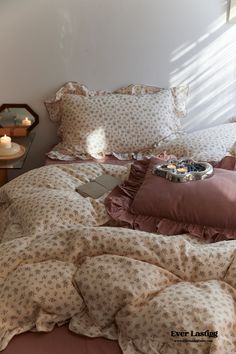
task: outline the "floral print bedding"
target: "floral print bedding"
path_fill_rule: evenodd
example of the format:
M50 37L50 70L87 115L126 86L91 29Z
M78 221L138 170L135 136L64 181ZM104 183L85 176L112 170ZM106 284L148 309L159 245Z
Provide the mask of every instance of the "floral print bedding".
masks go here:
M188 114L186 107L189 88L186 84L168 89L140 84L134 84L120 88L114 91L92 90L85 86L75 82L68 82L57 91L54 97L47 99L45 103L50 119L55 123L59 123L58 135L62 137L62 142L56 145L47 155L52 159L66 160L80 159L85 160L92 157L99 159L110 153L122 160L130 159L139 152L145 151L162 140L170 140L179 135L182 131L180 119Z
M61 103L62 115L61 127L62 129L62 140L63 148L70 154L78 158L93 158L98 159L112 154L114 151L118 153L143 150L151 147L157 142L175 138L182 131L179 118L176 116L173 101L172 93L168 90L163 90L155 94L137 96L120 94L116 94L87 97L69 94L64 96Z
M83 198L75 191L76 187L104 173L126 179L129 173L130 165L124 166L101 165L95 164L73 164L48 166L33 170L13 180L0 189L0 341L0 350L4 349L13 336L28 330L49 331L57 324L68 322L71 331L93 337L99 336L118 340L124 354L232 354L236 352L236 318L235 314L236 294L236 241L224 241L211 244L186 234L174 236L160 235L111 226L103 202L106 195L96 200Z
M155 153L157 154L165 150L167 154L171 152L173 154L179 157L187 156L199 161L219 161L226 155L230 156L231 155L235 156L235 150L233 149L236 139L236 123L226 123L196 131L186 134L188 133L183 134L176 139L169 142L163 142L163 144L155 149Z
M183 131L179 133L177 138L167 141L163 140L163 141L149 149L137 152L127 153L113 153L113 156L120 160L128 160L133 159L140 160L145 158L155 156L165 152L168 154L173 154L178 157L189 157L197 160L208 161L220 161L224 156L229 155L235 156L236 152L236 122L232 123L221 124L213 127L207 128L189 133ZM65 150L60 142L47 154L49 158L68 161L76 159L76 158Z

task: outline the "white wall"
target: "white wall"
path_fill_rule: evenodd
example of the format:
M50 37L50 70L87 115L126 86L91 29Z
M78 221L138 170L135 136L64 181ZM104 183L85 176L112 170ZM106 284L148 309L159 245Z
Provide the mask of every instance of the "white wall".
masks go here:
M55 128L49 121L43 103L44 99L53 93L66 81L73 80L85 84L94 89L111 89L131 83L145 83L167 87L185 82L190 84L189 115L184 124L190 130L197 129L227 121L236 114L236 26L226 24L226 0L21 0L0 0L0 103L12 102L27 103L40 115L40 124L37 129L37 136L26 164L26 169L38 166L43 162L44 154L56 140Z

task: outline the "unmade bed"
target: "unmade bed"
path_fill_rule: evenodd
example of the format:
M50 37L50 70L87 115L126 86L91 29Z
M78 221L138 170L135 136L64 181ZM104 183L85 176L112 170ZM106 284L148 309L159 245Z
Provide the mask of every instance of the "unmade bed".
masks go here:
M30 330L47 332L52 331L55 326L67 325L72 332L89 337L103 337L116 342L86 340L86 349L88 353L106 353L105 348L111 353L119 353L119 346L124 354L137 353L235 353L235 253L236 241L228 241L209 243L201 239L185 234L173 236L166 236L118 227L108 226L109 218L104 206L105 195L97 200L82 197L75 191L76 187L104 173L119 177L123 180L127 179L131 166L102 165L95 163L75 164L46 166L39 169L30 171L7 184L0 191L1 218L0 223L1 245L0 249L1 275L1 304L0 308L1 328L1 349L6 348L6 353L13 353L14 343L31 342L33 337L42 348L50 348L51 352L56 348L55 340L59 339L63 346L62 353L73 352L73 346L82 345L81 352L85 339L81 338L77 340L62 329L57 329L50 334L28 334L20 336L7 345L14 335ZM179 341L179 337L183 331L191 335L192 342Z
M0 188L0 350L7 354L39 354L43 353L72 354L236 354L236 318L235 314L236 292L236 240L217 230L217 237L209 239L205 237L205 225L199 225L192 230L182 223L179 233L161 232L155 228L156 220L151 229L145 229L149 216L139 219L140 223L125 212L115 220L113 210L107 208L108 192L97 199L82 197L76 189L104 174L120 178L122 195L115 193L111 205L116 212L122 204L128 209L130 200L140 183L140 165L136 168L137 176L133 172L132 159L140 160L158 157L162 159L188 157L200 161L219 161L226 155L235 156L236 123L223 124L191 133L184 131L181 120L187 113L185 105L189 87L183 86L166 89L141 85L131 85L112 92L91 90L75 82L64 84L55 96L45 102L51 120L57 124L61 142L49 152L46 166L27 172ZM234 177L223 184L230 206L235 202L234 189L235 159L230 170ZM230 224L226 209L219 214L217 223ZM170 192L167 212L172 205ZM192 216L205 216L202 210ZM146 194L143 190L140 204L143 210L142 199ZM79 159L90 159L85 162L77 163ZM210 242L222 240L222 235L228 241ZM176 210L184 211L181 205ZM184 207L189 211L187 201ZM160 214L151 217L164 217ZM102 164L93 160L98 158Z

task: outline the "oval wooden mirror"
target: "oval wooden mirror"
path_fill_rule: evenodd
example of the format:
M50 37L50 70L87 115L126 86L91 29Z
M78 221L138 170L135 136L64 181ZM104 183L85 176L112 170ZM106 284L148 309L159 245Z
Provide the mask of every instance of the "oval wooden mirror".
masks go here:
M39 122L39 116L26 104L2 104L0 107L0 136L5 134L9 136L26 136Z

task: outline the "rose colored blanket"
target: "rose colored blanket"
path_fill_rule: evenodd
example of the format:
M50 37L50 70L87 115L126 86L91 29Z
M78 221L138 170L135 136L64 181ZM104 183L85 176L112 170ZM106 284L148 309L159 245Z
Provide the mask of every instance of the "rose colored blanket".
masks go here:
M129 173L129 167L91 164L47 166L27 173L11 181L0 189L0 329L0 350L6 348L11 338L17 334L33 329L37 331L51 331L55 325L69 322L69 329L73 332L91 337L103 337L118 341L123 354L180 354L184 353L209 354L232 354L236 352L236 321L235 316L236 294L236 241L228 241L211 244L187 235L170 236L160 235L127 229L101 226L110 221L104 206L104 196L97 200L81 197L75 190L77 186L104 173L126 179Z

